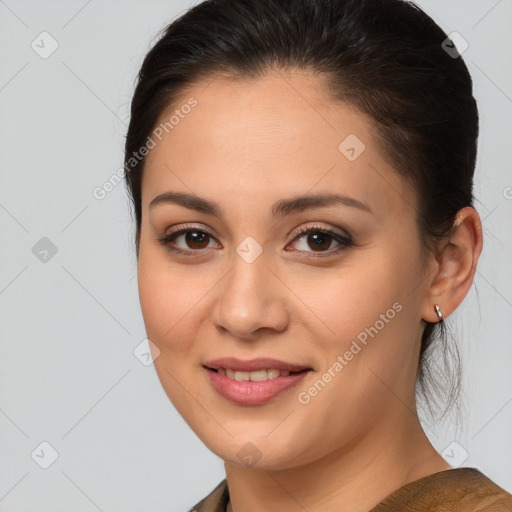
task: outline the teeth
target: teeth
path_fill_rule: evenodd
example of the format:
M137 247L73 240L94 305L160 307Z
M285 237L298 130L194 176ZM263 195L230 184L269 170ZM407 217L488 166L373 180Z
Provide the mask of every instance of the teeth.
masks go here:
M281 371L277 369L269 369L268 368L267 373L269 379L273 379L279 377L280 375L285 376L289 375L291 373L288 371Z
M281 370L277 369L267 369L249 372L245 371L236 371L229 369L218 368L218 372L219 374L238 381L265 381L269 379L275 379L281 376L286 376L290 375L290 371Z
M235 370L234 375L235 380L240 381L245 381L250 380L250 374L249 372L241 371L236 371Z

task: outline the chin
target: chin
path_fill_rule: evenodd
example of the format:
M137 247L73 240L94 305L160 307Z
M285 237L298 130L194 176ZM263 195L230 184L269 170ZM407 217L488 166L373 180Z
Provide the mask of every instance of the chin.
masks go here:
M297 442L284 442L284 439L290 439L287 435L273 440L248 433L244 435L230 437L227 433L221 441L218 436L212 436L210 432L204 438L201 433L195 432L207 447L211 451L226 462L250 469L267 470L285 470L307 462L303 446Z

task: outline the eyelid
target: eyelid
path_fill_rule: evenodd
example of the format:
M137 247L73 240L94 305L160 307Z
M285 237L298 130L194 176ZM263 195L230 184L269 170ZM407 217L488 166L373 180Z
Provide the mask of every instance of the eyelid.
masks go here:
M301 253L301 257L318 259L321 258L328 258L337 255L350 247L354 246L351 235L345 231L342 233L336 231L332 227L327 228L317 224L312 224L314 225L303 226L293 231L293 235L286 247L291 243L298 239L302 238L310 233L325 233L338 243L338 246L325 251L304 251L298 250L293 252Z
M297 253L303 253L308 257L328 257L336 254L350 246L354 245L350 234L345 231L339 232L335 230L340 228L325 227L317 223L299 227L293 231L290 240L286 243L286 247L293 242L312 232L316 232L325 233L336 241L339 245L338 247L324 251L306 251L298 250ZM172 244L171 238L178 237L189 231L195 231L204 233L213 239L218 243L220 243L216 236L209 231L212 228L205 229L197 225L189 224L183 224L178 227L165 233L162 237L157 237L155 240L165 246L169 252L189 256L200 256L209 248L197 249L183 249Z
M288 236L292 235L288 243L294 240L298 236L308 232L310 230L315 229L326 232L331 232L350 241L351 237L346 231L338 232L334 229L342 229L340 228L325 227L318 223L314 223L306 226L301 226L290 232ZM177 226L179 227L166 233L162 238L167 238L172 235L180 233L187 230L196 230L206 233L219 241L217 235L212 234L209 230L214 230L210 227L208 225L206 230L201 226L196 224L186 223Z
M160 237L156 237L156 241L163 245L169 252L189 256L194 256L205 251L207 249L183 249L172 244L171 238L176 238L190 231L195 231L207 234L210 237L219 243L217 236L212 234L210 231L211 228L205 229L197 225L187 223L179 225L176 229L172 229Z
M348 241L351 240L351 236L345 231L340 229L341 228L326 227L318 223L313 223L313 224L302 226L292 231L290 235L290 242L294 240L299 236L303 235L315 230L326 233L335 235Z
M218 238L210 232L214 230L209 226L205 225L206 229L200 225L196 224L188 223L183 223L185 224L180 224L176 227L171 228L164 236L165 237L188 230L192 231L194 230L204 232L208 234L213 237Z

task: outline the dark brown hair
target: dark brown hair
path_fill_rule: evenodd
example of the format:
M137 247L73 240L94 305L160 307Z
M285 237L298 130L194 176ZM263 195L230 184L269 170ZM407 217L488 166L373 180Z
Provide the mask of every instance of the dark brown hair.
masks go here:
M432 249L440 239L449 235L457 212L464 207L473 205L473 182L478 132L478 113L468 69L460 56L450 54L442 47L448 36L429 16L413 3L402 0L207 0L195 6L169 25L146 56L140 70L131 106L131 117L125 144L125 177L135 215L137 259L141 224L141 185L145 158L134 158L146 144L161 114L174 104L184 88L200 80L220 74L235 78L260 76L273 68L307 70L321 77L335 100L346 101L371 117L382 146L397 172L411 183L418 194L418 208L410 213L416 215L424 249ZM422 338L418 382L431 412L430 401L443 402L445 412L458 396L460 371L456 346L447 342L445 327L441 324L427 323ZM443 344L441 369L436 370L427 363L436 337ZM458 366L454 373L449 367L454 363Z

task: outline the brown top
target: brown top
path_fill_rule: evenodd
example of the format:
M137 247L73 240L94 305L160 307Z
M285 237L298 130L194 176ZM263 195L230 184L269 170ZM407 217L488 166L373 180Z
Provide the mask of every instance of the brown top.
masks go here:
M497 485L475 468L458 468L435 473L405 485L392 493L368 512L512 512L512 495ZM225 512L229 499L229 492L225 478L211 493L193 507L189 512Z

